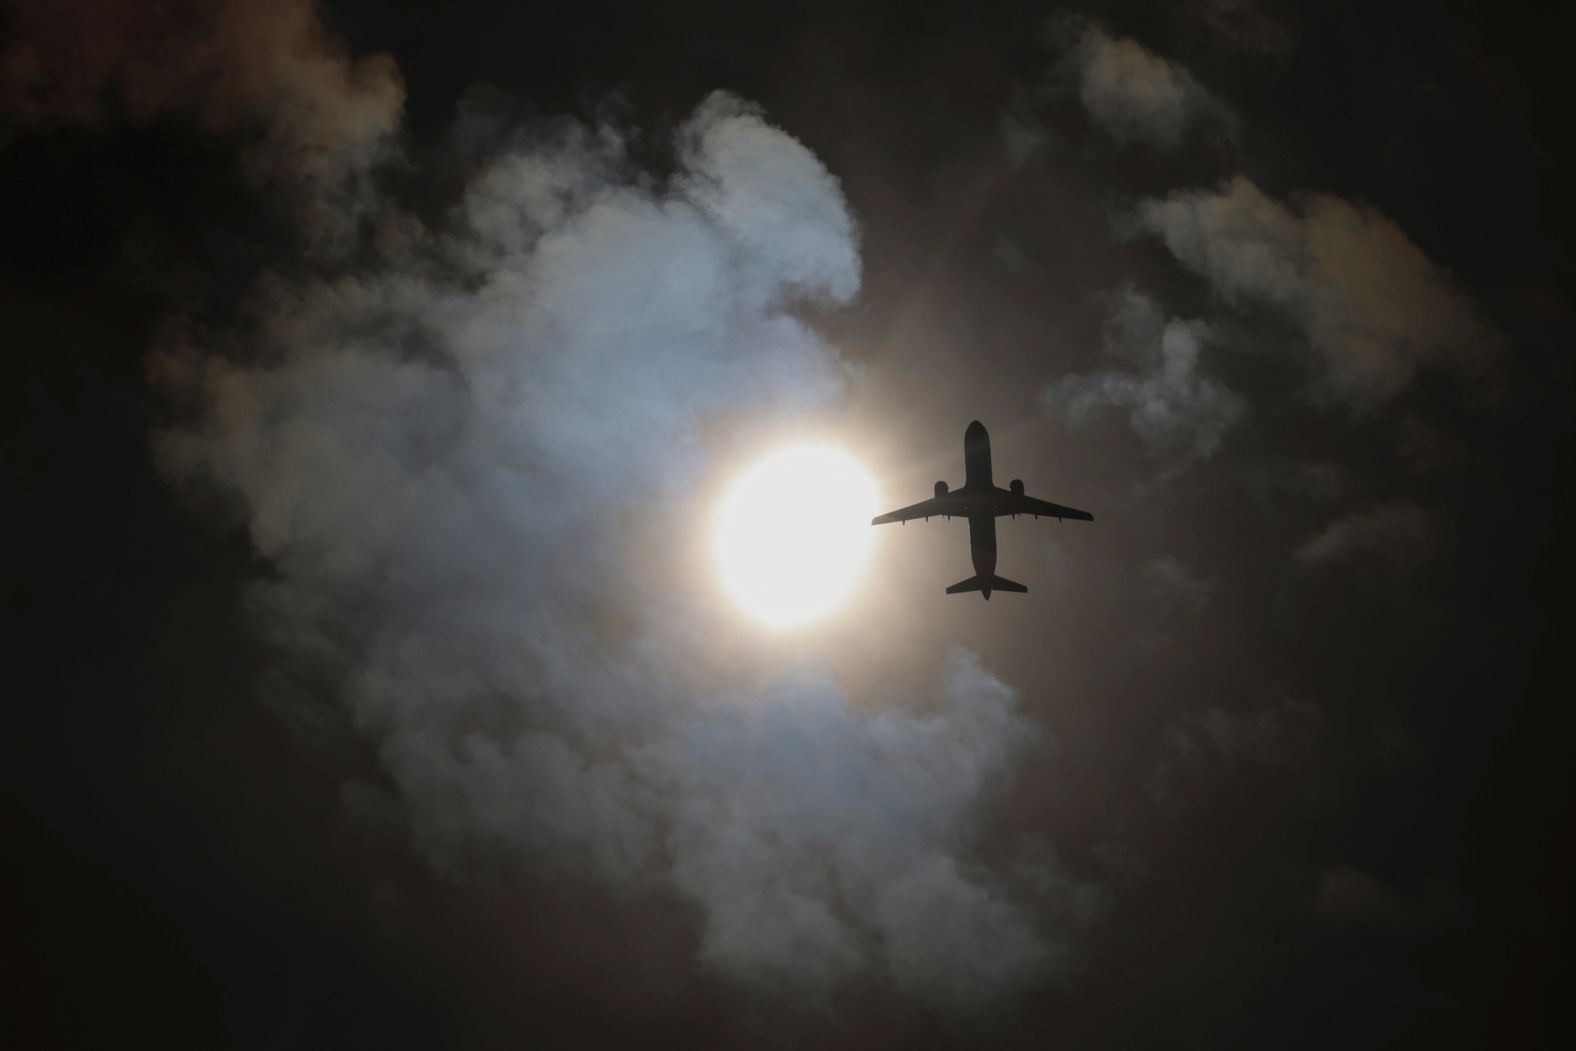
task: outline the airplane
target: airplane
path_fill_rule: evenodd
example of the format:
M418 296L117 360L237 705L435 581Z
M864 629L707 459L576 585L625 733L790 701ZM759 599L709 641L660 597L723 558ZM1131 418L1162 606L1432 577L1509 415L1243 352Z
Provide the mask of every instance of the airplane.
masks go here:
M875 525L934 517L965 517L969 520L972 562L977 575L945 588L947 595L977 591L988 601L992 591L1027 593L1027 586L995 575L997 556L995 518L1005 515L1031 514L1037 517L1094 521L1088 512L1028 497L1021 480L1013 479L1008 490L993 485L989 436L984 426L976 420L969 424L964 435L966 480L962 489L949 491L945 481L935 482L934 498L875 517L870 524Z

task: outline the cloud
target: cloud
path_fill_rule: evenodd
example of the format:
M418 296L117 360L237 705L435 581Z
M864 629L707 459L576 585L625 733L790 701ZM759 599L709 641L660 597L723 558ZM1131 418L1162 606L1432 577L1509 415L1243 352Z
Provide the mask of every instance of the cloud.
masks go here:
M163 4L91 0L66 5L28 0L6 0L14 31L0 58L0 109L24 121L92 123L117 113L142 122L166 115L190 115L208 130L238 137L245 145L246 170L256 181L290 188L310 234L342 235L346 208L359 216L367 190L363 183L370 168L391 152L404 101L403 81L393 59L380 53L355 59L321 21L315 0L179 0Z
M1217 43L1235 50L1269 56L1283 55L1296 47L1297 21L1295 12L1286 5L1272 0L1192 0L1184 8L1185 13L1205 26ZM1265 10L1266 6L1274 8L1273 12Z
M1197 785L1212 772L1248 765L1264 768L1305 768L1312 760L1325 731L1325 714L1317 704L1296 698L1286 698L1275 702L1234 711L1213 704L1191 712L1168 725L1163 736L1165 753L1151 771L1145 785L1150 798L1167 813L1181 812L1189 787Z
M1321 872L1314 900L1316 911L1331 922L1347 929L1386 932L1393 934L1414 934L1452 919L1458 907L1457 894L1447 884L1437 883L1426 888L1423 894L1405 893L1372 873L1349 864L1326 866Z
M1241 758L1263 763L1296 762L1305 754L1311 741L1317 736L1323 720L1318 707L1306 701L1287 699L1239 712L1230 712L1216 706L1210 706L1173 725L1168 731L1168 741L1173 751L1184 754L1207 748L1223 759L1231 762Z
M1150 560L1143 565L1143 574L1147 582L1150 601L1160 607L1190 614L1199 613L1208 602L1213 585L1211 581L1199 577L1185 564L1173 556L1165 555Z
M1239 395L1204 374L1199 358L1212 331L1204 322L1167 318L1153 299L1129 286L1119 291L1105 330L1104 352L1135 366L1132 370L1116 369L1063 377L1044 388L1040 402L1049 410L1066 414L1071 424L1080 425L1104 409L1126 410L1130 425L1153 453L1186 462L1209 457L1216 451L1225 433L1246 413L1247 405Z
M1333 521L1297 549L1294 557L1308 566L1332 564L1360 559L1402 570L1414 568L1433 554L1437 529L1433 516L1410 500L1400 499L1373 505Z
M1447 462L1443 436L1438 429L1427 424L1416 413L1408 413L1401 419L1398 452L1412 475L1424 475L1436 471Z
M1091 119L1121 144L1141 143L1166 152L1179 146L1189 129L1207 122L1229 127L1233 121L1223 104L1197 83L1185 68L1157 55L1130 38L1112 36L1096 23L1078 17L1060 22L1053 32L1066 40L1064 61L1076 79L1079 97Z
M898 988L931 1001L969 1003L1036 978L1050 955L1023 910L1003 895L1002 881L960 860L952 845L967 837L971 816L985 792L1034 733L1016 714L1016 694L982 668L972 655L959 651L949 657L937 706L859 715L833 683L819 679L795 682L684 721L678 731L646 748L641 760L671 802L675 881L706 913L702 956L726 971L760 983L822 986L880 960Z
M931 855L896 877L883 896L877 912L894 982L908 994L944 1004L969 1006L1007 989L1022 987L1053 961L1046 946L1025 922L1021 912L993 888L959 869L956 860L944 855Z
M897 990L956 1006L1017 989L1053 968L1057 940L969 850L979 812L1035 734L1016 712L1016 693L961 651L948 660L934 697L857 700L814 667L774 668L717 641L731 626L697 582L691 552L697 491L740 421L799 420L835 404L844 383L838 356L797 312L845 303L859 290L858 234L835 179L805 147L735 96L709 97L676 134L677 170L664 179L635 169L616 129L564 125L486 160L447 219L429 224L386 207L374 216L391 247L370 266L329 276L271 275L254 293L239 331L175 333L153 365L157 382L191 416L157 441L159 465L182 488L216 488L234 500L270 573L250 603L291 677L335 694L379 751L419 846L439 869L457 874L500 861L618 886L657 884L693 903L701 922L700 959L722 976L785 996L816 996L855 976L884 975Z
M1347 922L1390 924L1409 922L1412 906L1402 894L1372 874L1350 865L1337 865L1326 868L1321 874L1314 904L1320 913L1335 919Z
M1037 152L1047 145L1049 137L1045 129L1026 116L1010 112L1001 118L1001 131L1003 147L1010 166L1015 170L1022 168Z
M1421 370L1433 367L1472 376L1485 370L1499 337L1480 320L1472 302L1454 286L1449 274L1426 257L1391 220L1377 212L1330 195L1310 194L1296 210L1270 198L1240 175L1214 190L1184 191L1140 204L1138 223L1159 235L1183 266L1207 278L1228 303L1269 306L1285 313L1305 331L1317 358L1316 392L1359 409L1371 409L1396 397Z

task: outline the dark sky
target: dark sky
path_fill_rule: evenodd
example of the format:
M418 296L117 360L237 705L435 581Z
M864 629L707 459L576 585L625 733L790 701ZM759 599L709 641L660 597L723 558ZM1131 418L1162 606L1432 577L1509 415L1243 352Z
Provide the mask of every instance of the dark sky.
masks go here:
M1568 662L1576 642L1576 420L1566 63L1571 19L1513 5L1202 0L1181 4L566 5L88 1L71 5L5 0L0 38L0 314L12 371L4 389L9 684L4 748L3 953L14 1047L260 1047L1570 1047L1576 1034L1569 998L1576 742ZM1002 522L1000 573L1031 587L988 603L941 591L968 571L960 523L884 530L858 596L823 628L770 637L727 606L705 567L706 516L725 477L778 437L832 432L868 460L891 507L961 481L961 431L975 417L991 427L998 478L1095 513L1095 523Z

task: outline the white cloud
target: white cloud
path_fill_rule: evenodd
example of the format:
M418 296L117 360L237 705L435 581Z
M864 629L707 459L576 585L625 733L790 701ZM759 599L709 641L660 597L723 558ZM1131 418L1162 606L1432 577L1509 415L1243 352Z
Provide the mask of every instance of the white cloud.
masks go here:
M255 294L244 331L178 340L155 361L159 382L195 415L158 441L159 463L174 480L231 493L273 578L252 599L285 668L339 694L360 730L376 741L421 849L448 872L487 857L620 884L658 880L697 906L702 960L727 976L784 995L816 994L855 974L887 974L898 989L956 1004L1021 987L1050 959L1029 912L968 856L972 828L992 786L1034 734L1016 713L1016 694L964 653L951 658L936 698L857 706L835 682L809 671L759 686L760 670L716 645L717 622L686 558L697 508L687 502L715 451L700 441L736 415L785 420L831 405L843 388L837 355L794 311L804 303L846 303L860 282L855 227L835 180L809 151L740 100L720 94L705 102L677 136L679 171L665 182L632 170L612 129L573 129L487 163L445 227L379 213L399 234L376 267L327 278L270 278Z
M702 955L730 973L764 984L789 982L815 989L876 963L887 969L898 988L934 1000L968 1002L1018 986L1038 976L1048 954L1023 908L1003 895L999 880L980 868L965 869L956 851L990 785L1035 734L1015 713L1016 695L965 652L951 655L935 706L860 715L832 682L814 678L796 681L689 719L641 752L641 767L671 802L675 884L705 911Z

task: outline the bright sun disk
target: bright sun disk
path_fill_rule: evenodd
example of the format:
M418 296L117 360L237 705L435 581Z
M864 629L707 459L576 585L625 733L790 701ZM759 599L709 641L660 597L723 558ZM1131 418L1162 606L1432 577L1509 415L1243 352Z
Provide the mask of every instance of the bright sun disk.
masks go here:
M873 535L869 522L876 509L876 485L867 471L854 459L836 446L820 444L789 447L768 454L739 476L721 501L715 522L714 545L717 566L724 588L745 611L772 628L787 628L805 624L833 612L851 592L867 560Z

